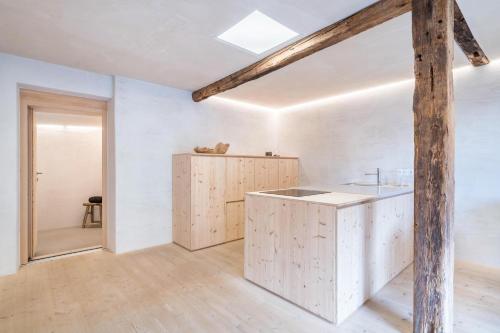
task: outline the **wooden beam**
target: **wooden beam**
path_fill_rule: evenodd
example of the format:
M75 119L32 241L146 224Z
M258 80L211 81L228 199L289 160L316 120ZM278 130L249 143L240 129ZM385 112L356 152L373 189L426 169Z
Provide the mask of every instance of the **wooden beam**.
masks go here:
M415 54L414 131L415 155L414 159L415 175L415 204L414 280L414 332L453 332L453 261L454 257L453 228L454 193L454 134L453 85L452 65L453 61L453 50L454 0L413 0L412 26L413 34L413 45Z
M197 102L263 76L319 51L349 38L407 12L411 10L411 0L381 0L365 8L348 17L295 42L257 62L192 93L192 99ZM458 5L455 0L454 5L454 39L474 66L481 66L489 63L489 60L474 37Z
M411 9L411 0L381 0L367 7L344 19L322 29L306 37L301 39L253 64L205 87L193 92L192 97L194 101L198 102L211 96L236 87L249 81L254 80L328 47L338 43L367 30L410 11Z
M483 51L474 37L459 7L455 0L454 9L454 38L457 43L461 48L473 66L480 66L488 64L489 60Z

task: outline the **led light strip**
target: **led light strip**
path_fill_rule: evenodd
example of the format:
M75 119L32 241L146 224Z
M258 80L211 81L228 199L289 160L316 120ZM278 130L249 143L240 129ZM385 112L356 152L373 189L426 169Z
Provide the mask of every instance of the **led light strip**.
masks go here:
M329 104L340 100L347 99L369 93L372 93L378 91L390 90L402 86L411 84L414 82L414 78L407 79L374 86L339 94L320 98L279 108L275 108L257 104L235 100L233 99L217 96L210 97L209 100L215 100L234 105L253 109L261 111L275 111L283 112L302 109L309 107ZM464 73L473 71L475 67L471 65L466 65L452 69L455 75L460 76ZM488 68L500 65L500 58L490 61L490 64L486 65Z

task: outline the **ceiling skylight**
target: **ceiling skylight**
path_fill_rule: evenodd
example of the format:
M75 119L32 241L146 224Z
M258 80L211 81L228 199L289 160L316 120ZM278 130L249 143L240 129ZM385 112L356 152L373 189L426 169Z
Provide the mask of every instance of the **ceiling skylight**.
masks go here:
M220 39L227 42L250 51L257 54L260 54L272 48L297 36L298 34L271 18L256 10L232 27L217 37Z

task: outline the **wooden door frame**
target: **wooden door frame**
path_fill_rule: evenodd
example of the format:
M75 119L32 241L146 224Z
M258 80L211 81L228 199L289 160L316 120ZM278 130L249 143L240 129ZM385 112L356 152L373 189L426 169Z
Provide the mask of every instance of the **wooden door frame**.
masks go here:
M30 142L32 133L33 113L33 108L50 108L52 113L56 113L84 115L100 115L102 118L102 195L103 199L102 212L102 244L103 248L108 248L108 209L109 203L108 192L108 165L109 167L108 156L109 143L108 134L108 111L112 105L110 100L95 99L84 97L79 97L56 93L20 88L19 93L20 119L20 203L19 209L20 223L20 263L24 264L28 263L31 251L30 246L31 242L30 233L32 204L31 203L31 189L33 178L31 172L32 167Z
M34 138L36 137L35 130L36 126L34 120L35 120L34 113L34 107L28 104L27 109L27 116L28 134L27 132L28 140L27 142L28 146L27 166L28 176L27 190L28 190L27 196L28 198L28 207L27 216L28 220L27 233L28 231L27 240L27 244L28 258L34 256L34 241L33 222L33 208L32 204L34 200L33 198L34 190L33 186L34 182L33 175L34 163L33 158L35 145Z

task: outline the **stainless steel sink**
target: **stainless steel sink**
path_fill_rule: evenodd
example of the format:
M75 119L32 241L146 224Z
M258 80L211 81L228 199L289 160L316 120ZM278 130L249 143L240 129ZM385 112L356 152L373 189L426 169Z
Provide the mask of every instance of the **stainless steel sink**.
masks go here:
M297 197L301 197L320 194L329 193L331 192L326 191L311 190L301 189L295 189L294 188L290 189L276 190L262 192L262 193L278 195L285 196Z

